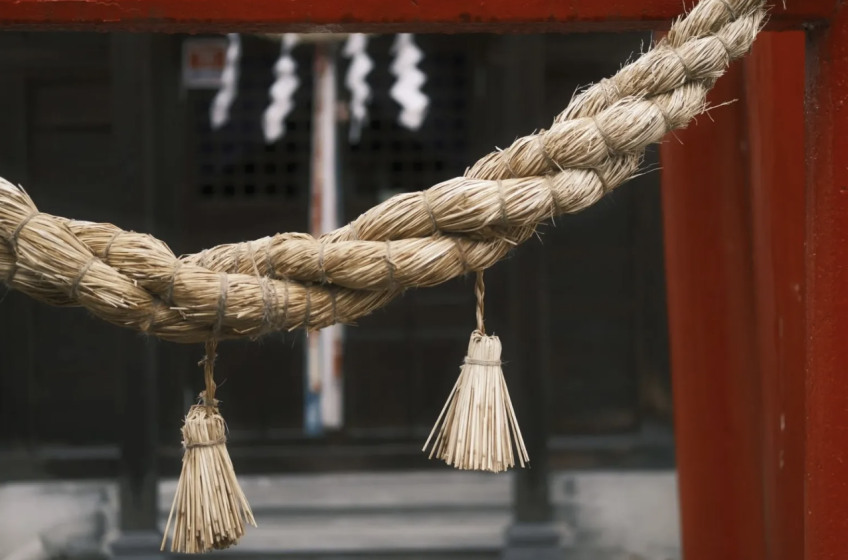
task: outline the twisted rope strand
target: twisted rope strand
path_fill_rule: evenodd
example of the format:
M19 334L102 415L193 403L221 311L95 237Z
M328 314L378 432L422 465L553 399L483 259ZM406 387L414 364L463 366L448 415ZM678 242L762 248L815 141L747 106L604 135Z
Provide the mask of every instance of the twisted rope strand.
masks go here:
M290 330L305 326L308 289L310 294L309 327L315 330L337 322L351 322L390 302L401 290L365 292L331 288L270 279L263 287L251 274L226 274L225 294L227 305L222 309L222 273L187 264L176 267L177 259L166 245L150 236L128 232L120 237L138 244L133 249L115 242L110 249L109 264L95 257L114 233L114 226L86 228L91 248L75 236L71 228L83 224L44 214L34 216L18 235L16 255L12 255L8 241L18 224L37 210L25 192L5 181L0 180L0 240L0 274L5 274L13 266L17 266L17 273L9 286L47 303L69 306L82 306L108 322L178 342L201 342L209 339L214 329L218 327L217 339L260 336L267 327L268 301L283 302L283 320L276 328ZM162 298L171 289L172 305L164 304ZM99 235L99 244L91 239Z
M730 62L746 54L764 21L763 0L703 0L686 17L674 23L667 38L615 75L578 95L546 131L516 140L511 146L482 158L462 177L451 179L424 192L399 195L377 206L346 226L317 239L303 234L281 234L253 242L221 246L179 259L160 241L148 235L126 232L108 224L92 224L41 214L23 190L0 180L0 276L10 286L51 305L84 306L97 316L115 324L184 343L206 340L215 329L218 338L253 337L274 329L321 328L335 322L350 322L389 302L406 287L432 286L473 270L483 270L503 258L512 247L530 237L539 223L561 213L579 212L637 173L643 150L673 129L684 127L705 108L705 94Z

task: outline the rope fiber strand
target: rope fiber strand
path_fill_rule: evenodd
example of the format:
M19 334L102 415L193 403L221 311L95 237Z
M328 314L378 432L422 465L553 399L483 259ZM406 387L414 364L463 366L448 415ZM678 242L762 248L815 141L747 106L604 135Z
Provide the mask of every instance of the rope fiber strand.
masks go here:
M665 38L610 79L602 80L576 96L548 129L522 138L480 159L464 174L423 191L400 194L374 207L349 224L318 239L302 233L285 233L247 243L223 245L177 259L166 244L152 236L123 230L113 225L71 220L40 213L24 190L0 178L0 277L8 287L54 306L83 306L102 320L169 340L186 343L258 336L273 330L320 329L336 322L351 323L390 302L407 288L433 286L472 271L482 271L505 257L512 248L531 237L539 224L559 215L582 211L638 173L645 148L706 111L706 94L732 61L746 55L766 20L764 0L701 0L690 13L676 21Z

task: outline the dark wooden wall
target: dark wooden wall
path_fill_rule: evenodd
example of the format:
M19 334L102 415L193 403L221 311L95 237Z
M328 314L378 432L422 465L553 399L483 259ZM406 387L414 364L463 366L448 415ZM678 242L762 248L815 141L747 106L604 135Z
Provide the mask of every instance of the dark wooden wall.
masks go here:
M296 49L301 85L287 135L273 147L264 145L259 124L278 47L267 40L245 37L241 85L230 124L215 133L208 128L208 106L213 93L179 89L180 36L156 36L145 49L152 84L143 96L130 68L138 68L138 54L117 47L108 34L0 34L0 175L24 185L43 211L155 233L180 253L307 227L311 74L310 46ZM530 274L505 261L487 272L487 327L504 338L509 382L524 373L512 368L527 341L517 335L511 308L530 304L540 286L548 303L539 328L548 331L552 433L573 459L568 464L619 464L622 459L592 459L572 445L575 438L617 438L620 451L642 446L640 435L653 422L669 433L669 383L657 174L639 177L583 214L562 219L543 228L543 249L532 249L544 275L536 285L532 274L518 285L510 274ZM270 336L259 342L222 343L217 371L237 463L263 470L316 467L427 466L418 451L456 377L474 321L472 281L466 277L429 290L416 290L345 331L346 430L320 441L308 441L301 435L303 358L302 333ZM505 69L504 38L489 35L417 36L426 55L422 65L432 106L422 130L412 133L394 124L398 107L389 97L389 37L377 37L369 47L377 65L369 79L375 95L360 144L349 147L344 123L339 132L345 219L351 219L393 192L420 189L458 174L481 155L549 123L578 87L613 73L645 37L637 35L555 35L514 41L529 58L529 80L516 80ZM176 466L181 418L202 384L196 364L202 349L159 342L97 322L80 310L51 309L10 292L0 304L0 450L3 458L0 476L37 476L36 471L88 474L56 466L74 456L92 462L113 460L120 441L128 390L119 380L144 378L145 368L155 362L157 435L168 469ZM512 104L534 102L539 110L512 112ZM669 461L671 442L659 446L662 463Z
M42 211L112 221L134 228L138 192L123 192L115 182L109 44L108 35L22 34L2 34L0 73L0 166L3 176L26 187ZM60 310L37 304L18 294L8 294L0 307L0 354L2 358L0 381L1 440L7 445L67 445L116 441L118 371L125 367L136 345L136 337L87 318L84 310Z

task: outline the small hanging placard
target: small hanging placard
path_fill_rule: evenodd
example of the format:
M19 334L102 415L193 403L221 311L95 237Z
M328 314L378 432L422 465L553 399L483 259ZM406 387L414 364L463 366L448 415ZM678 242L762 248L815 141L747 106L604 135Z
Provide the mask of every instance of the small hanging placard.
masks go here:
M183 87L187 89L218 89L221 85L222 75L225 67L228 39L223 38L193 38L187 39L183 42L182 65L182 79Z

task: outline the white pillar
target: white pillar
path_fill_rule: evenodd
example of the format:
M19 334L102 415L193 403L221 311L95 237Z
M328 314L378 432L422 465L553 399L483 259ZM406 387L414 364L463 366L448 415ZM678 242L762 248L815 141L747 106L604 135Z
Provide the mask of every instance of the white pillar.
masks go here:
M338 185L337 181L336 126L337 96L335 48L330 42L320 42L316 45L314 64L313 134L312 139L310 221L311 234L316 237L339 227ZM343 422L343 398L342 345L343 325L335 325L307 335L306 371L305 428L308 433L319 433L326 429L341 429Z

